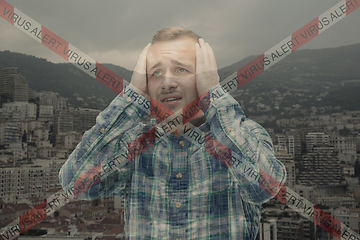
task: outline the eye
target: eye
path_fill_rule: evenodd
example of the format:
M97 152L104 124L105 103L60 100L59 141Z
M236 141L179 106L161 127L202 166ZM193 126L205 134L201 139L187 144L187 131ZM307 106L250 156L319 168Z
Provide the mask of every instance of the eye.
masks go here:
M157 76L161 75L161 71L157 70L153 72L155 73L152 74L152 76Z
M190 72L188 70L183 68L179 68L178 71L179 72Z

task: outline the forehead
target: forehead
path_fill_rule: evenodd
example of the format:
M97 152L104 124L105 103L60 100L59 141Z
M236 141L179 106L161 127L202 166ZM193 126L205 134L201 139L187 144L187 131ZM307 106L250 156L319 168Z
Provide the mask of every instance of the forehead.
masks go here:
M156 64L157 62L167 60L178 60L195 61L195 46L196 40L189 38L184 38L175 40L168 41L164 41L156 42L152 44L148 51L147 58L147 63L150 65Z

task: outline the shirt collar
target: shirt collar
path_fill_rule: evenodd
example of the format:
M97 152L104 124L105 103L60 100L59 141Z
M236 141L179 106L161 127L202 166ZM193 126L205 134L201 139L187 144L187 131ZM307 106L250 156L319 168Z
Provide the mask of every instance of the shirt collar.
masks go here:
M151 118L150 121L149 125L152 127L155 127L156 134L161 136L162 137L156 139L165 146L167 144L166 141L167 137L169 140L178 141L182 140L186 141L186 140L183 136L179 137L176 136L170 133L165 131L161 127L155 126L159 123L155 118ZM208 121L206 121L201 125L197 128L201 131L205 133L209 133L210 131L210 125Z

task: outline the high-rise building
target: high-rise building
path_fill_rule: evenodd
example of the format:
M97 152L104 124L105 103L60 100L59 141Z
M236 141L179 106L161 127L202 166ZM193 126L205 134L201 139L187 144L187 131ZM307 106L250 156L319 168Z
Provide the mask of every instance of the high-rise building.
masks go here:
M336 151L337 151L339 156L338 157L340 162L342 161L348 164L354 165L357 158L357 148L356 144L357 138L356 136L345 136L331 135L330 138L330 146L333 146Z
M260 224L259 232L257 236L256 240L283 240L298 239L303 240L308 239L310 240L315 239L315 227L313 223L309 220L303 218L285 217L281 217L276 219L277 218L266 219L266 221L262 221Z
M333 185L331 186L342 184L342 179L341 168L337 157L337 153L335 152L333 147L327 147L314 147L311 152L306 153L308 154L303 155L300 169L298 177L299 184L310 186L316 186Z
M278 145L283 146L286 150L286 136L282 134L278 134L277 137L277 141Z
M54 131L55 135L58 135L60 133L65 132L69 132L73 131L73 116L71 110L57 110L59 111L55 111L54 118Z
M329 146L330 140L329 135L326 134L322 132L311 132L306 135L306 146L307 152L310 152L314 147L323 146Z
M100 112L101 111L96 109L82 108L77 108L73 110L74 121L73 125L74 127L74 131L78 132L83 133L88 130L93 126L94 126L96 122L96 118Z
M96 116L100 113L100 110L83 108L69 108L71 109L56 110L54 116L54 135L52 139L57 145L63 145L64 143L62 133L71 132L76 132L82 134L96 124Z
M315 239L315 236L314 225L310 220L299 218L300 219L288 218L281 218L277 220L277 240L296 239Z
M0 145L7 145L11 143L16 143L20 141L21 139L21 132L20 127L18 122L10 121L0 121Z
M54 106L50 104L42 104L44 105L39 105L39 110L38 119L45 120L43 121L49 120L53 120Z
M29 98L29 92L30 92L28 84L25 77L23 76L17 68L13 67L9 68L5 68L0 71L0 95L4 96L6 98L10 99L11 102L18 101L23 101L28 102Z
M18 112L20 116L20 120L35 120L36 118L36 111L37 109L36 104L27 102L11 102L9 103L4 103L2 107L9 112Z
M296 159L296 156L299 160L299 155L301 159L301 140L300 135L298 132L294 130L289 130L291 131L286 131L285 134L276 134L276 138L274 142L275 144L276 142L276 147L281 150L281 149L285 149L290 155Z
M0 180L0 199L8 203L13 203L15 204L22 199L29 197L35 197L44 198L47 190L61 187L61 185L58 177L58 173L61 167L67 159L58 159L42 160L38 159L35 161L35 165L29 165L25 164L17 167L12 167L4 168L0 169L0 176L2 176Z
M276 159L277 159L283 163L286 169L287 175L287 179L285 185L291 188L296 184L295 170L295 166L294 157L290 154L289 154L285 151L279 151L275 152L275 154Z
M67 102L66 98L60 96L60 94L55 92L47 91L43 91L45 92L40 92L36 94L39 99L39 104L42 105L52 105L54 110L66 109L67 107Z
M302 149L301 137L301 133L299 131L294 129L290 129L290 130L286 132L287 140L288 153L292 155L294 158L295 162L300 161L301 161Z

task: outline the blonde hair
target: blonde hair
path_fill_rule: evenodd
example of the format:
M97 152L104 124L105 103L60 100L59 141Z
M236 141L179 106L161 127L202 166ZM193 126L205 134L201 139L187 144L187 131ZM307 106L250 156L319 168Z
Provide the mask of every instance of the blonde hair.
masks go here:
M152 44L156 42L163 41L169 41L179 39L186 37L189 37L193 39L197 42L199 40L200 36L190 30L178 27L166 27L168 28L164 28L156 32L152 39Z

